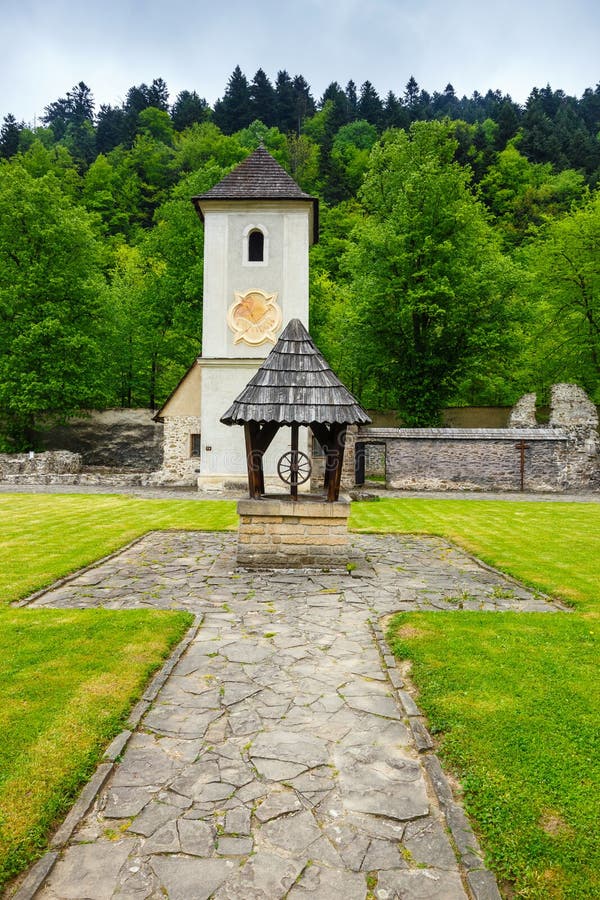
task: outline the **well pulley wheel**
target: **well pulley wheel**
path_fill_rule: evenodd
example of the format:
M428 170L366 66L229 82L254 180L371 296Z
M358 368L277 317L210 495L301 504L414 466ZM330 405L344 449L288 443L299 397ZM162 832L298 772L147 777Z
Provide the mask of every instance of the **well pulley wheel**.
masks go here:
M287 484L303 484L310 478L312 467L309 457L301 451L292 450L287 452L282 455L278 462L277 468L278 474L282 481Z

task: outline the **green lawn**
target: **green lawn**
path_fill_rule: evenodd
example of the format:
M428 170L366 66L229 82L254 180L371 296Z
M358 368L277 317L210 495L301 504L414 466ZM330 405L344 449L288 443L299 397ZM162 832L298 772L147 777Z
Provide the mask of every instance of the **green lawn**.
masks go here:
M141 499L122 495L52 494L0 494L0 604L16 600L110 553L148 531L160 529L186 529L221 530L238 527L234 501L162 500Z
M480 557L544 591L561 596L574 606L574 613L550 615L453 612L401 615L390 628L396 653L413 661L413 675L446 766L461 777L465 802L493 868L511 896L530 898L588 898L600 896L597 824L600 820L600 780L597 724L600 720L597 668L600 585L600 504L580 504L406 499L354 504L350 523L355 530L433 533L448 537ZM237 524L233 502L159 501L104 495L0 495L0 627L0 884L41 853L51 825L63 815L153 670L185 630L190 618L181 613L35 610L7 608L7 604L108 553L149 530L166 528L229 529Z
M388 635L397 657L412 660L412 676L446 767L459 777L464 791L464 803L506 897L541 898L596 898L600 896L600 748L599 733L600 713L598 620L600 609L600 504L405 499L354 505L351 524L358 530L432 533L448 537L483 559L542 590L569 600L575 612L556 615L464 612L400 614L392 620Z
M124 496L94 495L0 495L0 708L0 886L43 851L49 831L69 807L78 790L93 771L107 743L119 731L133 702L139 697L149 677L190 625L191 617L184 613L164 613L156 611L42 610L10 608L6 605L109 553L149 530L167 528L220 530L236 524L235 504L223 502L141 500Z

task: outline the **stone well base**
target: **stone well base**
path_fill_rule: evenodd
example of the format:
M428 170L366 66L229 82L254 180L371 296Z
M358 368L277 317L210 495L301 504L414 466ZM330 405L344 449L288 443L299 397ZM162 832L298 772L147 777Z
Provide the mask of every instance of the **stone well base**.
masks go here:
M347 524L350 508L349 500L344 498L334 503L325 502L320 499L302 498L296 501L286 498L265 498L258 500L239 500L237 508L240 519L238 534L237 560L239 565L250 568L285 568L311 566L326 568L346 566L347 561L345 552L349 545Z

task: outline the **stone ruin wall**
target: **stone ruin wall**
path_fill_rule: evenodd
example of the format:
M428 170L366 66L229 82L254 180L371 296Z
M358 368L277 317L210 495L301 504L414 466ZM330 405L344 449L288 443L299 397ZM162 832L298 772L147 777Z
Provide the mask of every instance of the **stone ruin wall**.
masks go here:
M34 444L44 450L68 450L81 455L82 462L85 467L107 467L146 473L160 468L162 462L163 426L153 420L154 411L147 409L110 409L101 411L90 411L88 415L71 419L67 424L54 426L34 432L32 436Z
M357 439L366 443L367 474L382 476L384 462L387 487L410 490L520 490L520 453L516 445L522 439L528 444L525 462L525 491L557 491L600 490L600 438L598 432L598 412L583 390L572 384L553 385L549 426L538 426L536 419L536 395L530 393L521 398L511 412L508 428L468 429L417 429L383 428L348 429L341 488L348 490L354 486L354 445ZM164 427L153 422L149 410L111 410L74 423L75 435L86 434L82 452L55 450L33 454L0 454L0 479L10 483L171 485L196 485L199 458L190 456L190 433L200 432L200 417L172 417L165 420ZM313 459L312 490L321 490L323 459ZM95 471L88 467L99 460L123 470L119 472ZM141 471L130 468L134 462Z
M533 436L524 429L503 429L499 434L492 430L476 429L404 429L399 434L386 436L386 483L389 488L412 490L468 490L519 491L521 484L519 441L524 440L527 446L525 453L524 489L532 491L559 491L574 488L564 477L567 463L567 437L547 429Z
M388 487L407 490L476 490L519 491L521 486L519 441L525 441L524 490L554 492L600 490L600 437L598 433L598 412L583 390L575 385L557 384L552 387L550 421L548 426L538 426L536 418L536 394L525 394L511 411L508 428L498 429L397 429L364 428L359 431L358 440L365 442L366 472L373 465L373 475L381 470L379 442L385 442L386 483Z

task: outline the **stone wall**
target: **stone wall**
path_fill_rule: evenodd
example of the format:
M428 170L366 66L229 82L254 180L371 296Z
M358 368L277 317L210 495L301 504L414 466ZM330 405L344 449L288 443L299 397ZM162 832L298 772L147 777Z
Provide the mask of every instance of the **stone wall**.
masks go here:
M443 490L447 489L508 491L521 489L521 446L523 442L523 489L531 491L600 491L600 437L598 433L598 411L582 389L575 385L557 384L552 387L549 427L537 426L536 394L525 394L513 408L507 428L360 428L357 440L365 445L366 476L374 466L381 442L385 443L385 472L387 487L410 490Z
M347 522L350 508L347 500L331 503L321 501L317 499L302 499L296 500L270 498L258 500L242 500L238 502L237 510L240 517L237 557L238 564L249 568L298 567L309 566L344 568L348 561L345 553L349 546Z
M386 482L388 487L399 489L428 490L460 489L465 490L492 490L503 491L520 490L521 483L519 442L525 441L524 489L532 491L561 491L574 487L567 478L568 435L564 431L555 429L405 429L362 429L358 439L384 441L386 446Z
M61 475L72 475L80 472L82 467L82 459L80 454L67 451L49 451L40 453L0 454L0 479L5 480L15 476L29 476L33 478L50 474Z
M162 460L163 426L153 420L153 411L146 409L111 409L102 411L90 411L86 417L73 418L65 425L58 425L34 432L32 436L34 444L48 450L68 450L81 454L82 461L85 466L106 466L114 468L150 471L160 468Z
M199 416L164 416L164 427L163 463L161 471L166 483L169 479L186 480L192 483L196 483L200 467L200 457L191 455L191 434L200 434L200 427L201 421Z

